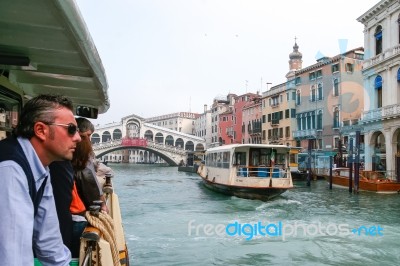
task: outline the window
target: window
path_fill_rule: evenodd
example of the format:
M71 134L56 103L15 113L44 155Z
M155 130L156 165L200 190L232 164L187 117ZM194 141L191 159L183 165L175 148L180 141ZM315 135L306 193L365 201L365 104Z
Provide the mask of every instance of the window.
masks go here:
M307 129L311 129L311 113L308 113L306 119Z
M286 133L285 131L286 137L286 138L290 138L290 126L287 126L285 129Z
M332 73L339 72L340 68L339 69L339 64L335 64L333 65L332 66Z
M302 130L301 123L301 117L299 114L297 117L297 126L298 130Z
M295 118L296 116L296 109L292 108L294 109L291 109L291 118Z
M339 83L338 79L334 79L333 83L334 85L334 90L333 92L334 96L339 96Z
M312 80L310 81L315 80L315 72L311 72L313 73L309 73L309 80Z
M346 72L351 73L353 73L353 64L350 63L346 63L345 68Z
M300 90L297 91L296 100L296 105L300 105L301 103L301 98L300 100L301 96Z
M317 128L318 130L322 130L322 115L323 115L321 110L319 110L317 116Z
M296 77L295 80L295 85L300 85L301 83L301 77Z
M400 82L400 67L397 72L397 82Z
M337 107L335 107L333 113L333 128L338 128L340 127L339 114L339 108Z
M289 109L286 109L285 112L285 119L290 118L290 116Z
M379 74L375 79L375 87L377 98L377 108L381 108L382 106L382 78Z
M279 100L278 96L273 97L271 99L272 103L271 106L274 107L278 106L279 104Z
M316 70L316 78L319 79L317 78L322 78L322 70L318 70L317 72Z
M318 84L318 100L322 100L323 98L322 84L320 84L322 83Z
M314 102L315 100L316 102L316 91L315 86L312 86L311 88L310 101Z
M382 32L382 26L379 25L376 29L374 36L375 36L375 41L376 55L382 53L382 37L383 39Z

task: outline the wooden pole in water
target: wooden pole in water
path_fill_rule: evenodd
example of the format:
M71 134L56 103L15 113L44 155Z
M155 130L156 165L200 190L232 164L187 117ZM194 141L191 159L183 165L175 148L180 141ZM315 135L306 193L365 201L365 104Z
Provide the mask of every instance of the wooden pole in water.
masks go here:
M356 131L356 142L355 165L355 171L354 182L355 180L354 189L354 193L358 193L359 185L359 170L360 152L360 131Z
M311 139L309 139L308 142L308 160L307 164L308 168L307 181L307 186L310 186L311 176Z
M353 181L352 183L353 167L353 139L350 139L349 149L348 154L349 172L349 193L352 193Z
M329 162L330 166L329 177L329 189L332 190L332 168L333 160L333 156L329 156L330 161Z

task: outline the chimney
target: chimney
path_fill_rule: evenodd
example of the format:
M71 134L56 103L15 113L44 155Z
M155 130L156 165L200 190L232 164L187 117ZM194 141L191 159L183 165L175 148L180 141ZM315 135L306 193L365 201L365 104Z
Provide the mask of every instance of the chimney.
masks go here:
M207 111L207 104L204 104L204 113L208 112Z

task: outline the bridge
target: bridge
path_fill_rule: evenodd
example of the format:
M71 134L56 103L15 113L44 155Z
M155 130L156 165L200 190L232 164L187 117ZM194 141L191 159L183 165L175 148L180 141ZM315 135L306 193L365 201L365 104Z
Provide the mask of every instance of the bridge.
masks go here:
M161 127L145 122L145 119L135 115L131 115L121 119L121 122L107 124L103 126L97 125L91 138L94 152L97 158L120 151L122 151L120 162L155 162L157 156L161 158L170 165L178 165L181 160L186 161L187 151L199 151L205 149L205 140L201 138L191 135Z

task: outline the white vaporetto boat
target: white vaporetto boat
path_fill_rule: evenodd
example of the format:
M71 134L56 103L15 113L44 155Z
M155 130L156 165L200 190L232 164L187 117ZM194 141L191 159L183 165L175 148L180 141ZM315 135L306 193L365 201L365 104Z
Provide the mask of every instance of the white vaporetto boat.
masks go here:
M269 200L281 194L287 190L293 188L293 183L289 166L289 147L282 145L248 144L232 144L208 149L205 155L205 160L198 169L198 173L201 177L206 187L218 192L243 198L250 199Z

